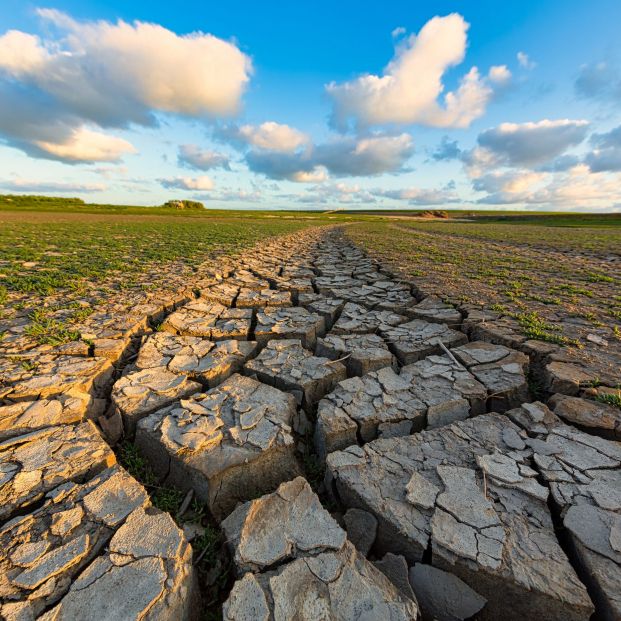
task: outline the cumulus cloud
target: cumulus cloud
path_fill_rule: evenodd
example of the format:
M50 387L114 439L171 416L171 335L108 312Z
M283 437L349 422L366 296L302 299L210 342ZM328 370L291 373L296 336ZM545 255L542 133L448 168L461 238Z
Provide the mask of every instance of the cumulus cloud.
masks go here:
M586 64L580 67L579 73L574 84L575 90L578 95L582 97L608 103L617 103L621 102L621 75L617 68L606 62L598 62L600 63Z
M351 185L344 183L337 183L335 184L327 184L315 186L309 189L305 194L299 195L295 198L298 202L310 204L320 204L337 203L350 204L363 203L368 204L377 202L371 191L361 188L358 184Z
M498 85L507 85L511 79L512 75L510 71L506 65L500 65L498 66L492 66L488 73L488 77L491 82Z
M497 171L475 181L475 189L488 193L477 201L482 204L495 205L518 204L541 205L568 208L582 207L609 208L621 200L621 189L620 180L618 176L591 173L586 165L579 165L564 173L557 174L528 171Z
M524 165L528 166L545 162L563 153L568 149L579 144L585 139L590 124L584 120L545 120L520 124L512 123L503 123L496 127L482 132L478 137L478 144L490 154L497 164L512 166ZM479 151L476 156L483 156Z
M601 134L595 134L591 137L590 141L594 148L586 157L585 162L593 172L614 171L618 172L621 171L621 126L619 126L607 133Z
M22 178L16 178L9 180L0 180L0 188L21 193L30 192L61 193L87 193L104 191L108 188L105 184L97 183L86 183L66 182L46 181L34 180Z
M469 26L460 14L453 14L443 17L435 17L425 24L418 34L413 34L397 47L395 55L381 76L368 74L342 84L330 83L326 89L333 102L332 124L340 129L345 129L349 119L353 119L360 127L393 123L409 124L416 123L438 127L468 127L472 121L482 115L493 94L489 79L482 77L476 67L472 67L461 79L458 88L441 96L444 91L443 77L448 69L459 64L464 60L467 43L467 31ZM503 71L497 68L494 73L498 77Z
M215 138L241 146L249 146L279 153L292 153L310 143L310 136L288 125L274 122L265 122L258 126L248 124L240 126L230 125L218 128L214 133Z
M121 138L90 130L84 126L72 131L67 138L61 141L34 140L32 145L54 158L70 162L115 162L121 159L123 155L137 152L131 143Z
M214 189L214 184L210 177L206 176L200 176L195 178L189 177L179 177L159 179L159 183L164 187L168 189L178 189L192 191L206 191Z
M226 170L230 170L229 158L224 154L214 151L201 149L199 146L191 144L185 144L179 146L177 158L179 165L196 170L206 171L211 169L222 168Z
M0 120L0 130L7 142L32 154L73 162L82 161L83 145L78 148L63 146L78 132L96 132L96 128L112 128L127 127L132 124L156 125L156 113L168 113L190 117L227 116L236 113L251 71L250 60L233 44L200 32L180 36L159 25L140 22L79 22L58 11L42 9L37 14L60 36L45 38L14 30L0 36L0 100L18 106L11 113L12 121ZM109 141L103 150L118 149ZM42 150L37 140L49 145ZM101 132L96 142L102 143ZM60 148L48 148L51 143Z
M371 191L374 195L395 200L406 201L411 205L423 206L438 205L459 202L459 198L455 192L441 189L429 189L414 187L394 190L377 189Z
M310 145L302 151L288 153L260 150L251 150L246 156L246 162L253 172L261 173L273 179L285 179L301 182L325 180L329 174L336 177L353 176L373 176L388 172L397 172L403 169L406 162L415 150L410 134L398 135L372 135L358 138L346 137L339 137L331 141L317 145Z

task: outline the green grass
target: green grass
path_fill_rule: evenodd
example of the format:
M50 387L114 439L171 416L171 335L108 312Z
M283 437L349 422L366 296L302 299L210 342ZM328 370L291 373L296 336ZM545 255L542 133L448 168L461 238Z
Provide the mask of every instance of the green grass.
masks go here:
M308 225L307 221L232 217L211 219L205 218L192 221L170 217L144 219L136 217L120 220L109 215L93 220L87 214L65 222L62 215L39 213L29 219L4 219L0 211L0 304L6 304L10 292L48 296L62 290L87 291L89 282L99 282L111 275L124 275L119 285L126 288L136 286L136 280L145 269L179 260L190 266L197 265L213 253L238 251L262 239L294 231Z
M596 400L602 403L610 405L621 409L621 390L618 394L601 393L596 396Z

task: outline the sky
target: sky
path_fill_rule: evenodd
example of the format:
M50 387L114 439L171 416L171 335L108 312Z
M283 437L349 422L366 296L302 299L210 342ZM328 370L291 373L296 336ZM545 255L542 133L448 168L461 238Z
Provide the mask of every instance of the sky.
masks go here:
M0 193L76 196L90 202L157 206L170 199L193 199L215 208L298 209L522 209L564 211L621 211L621 3L616 0L411 2L251 2L67 0L45 6L29 0L1 0L0 5Z

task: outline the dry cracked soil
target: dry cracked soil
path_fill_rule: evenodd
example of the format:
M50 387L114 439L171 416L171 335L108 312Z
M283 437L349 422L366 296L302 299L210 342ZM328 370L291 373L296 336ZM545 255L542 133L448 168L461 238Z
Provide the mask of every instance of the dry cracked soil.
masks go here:
M50 620L336 619L453 621L471 619L620 620L621 616L621 409L601 401L586 381L589 361L575 361L559 346L510 337L506 321L497 314L456 307L399 276L355 245L338 226L301 231L259 244L237 258L200 264L191 280L178 278L166 293L151 290L124 301L110 299L86 317L79 329L83 339L57 345L36 345L18 322L6 326L0 370L0 618L9 621ZM166 511L163 491L181 501ZM607 385L620 382L613 369Z

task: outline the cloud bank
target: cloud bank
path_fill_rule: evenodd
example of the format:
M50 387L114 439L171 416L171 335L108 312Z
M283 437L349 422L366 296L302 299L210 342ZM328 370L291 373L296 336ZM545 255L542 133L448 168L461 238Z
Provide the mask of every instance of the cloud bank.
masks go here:
M15 30L0 35L0 132L7 143L22 149L32 155L70 162L93 161L115 161L131 150L129 143L110 135L106 141L98 128L125 128L132 125L153 126L157 124L156 114L165 113L194 118L231 116L238 112L241 98L251 73L251 61L234 44L200 32L180 36L158 24L96 21L79 22L60 12L41 8L38 14L50 31L59 34L56 38L45 38ZM13 109L14 102L28 102L24 108Z

